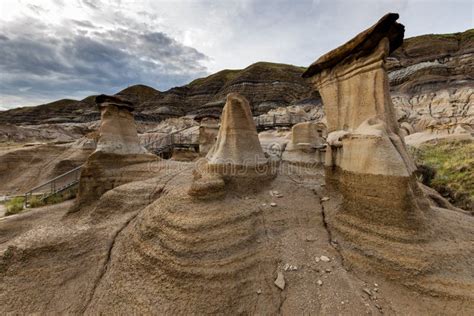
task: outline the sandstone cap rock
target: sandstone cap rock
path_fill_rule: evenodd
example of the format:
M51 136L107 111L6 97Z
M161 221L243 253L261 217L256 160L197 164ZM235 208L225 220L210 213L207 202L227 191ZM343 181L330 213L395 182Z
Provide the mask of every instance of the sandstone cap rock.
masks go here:
M396 22L399 17L398 13L388 13L379 20L378 22L368 29L360 33L348 42L329 52L322 56L312 64L308 68L302 75L303 78L309 78L319 73L325 69L331 68L347 58L351 58L356 59L360 56L364 56L371 53L383 38L388 38L390 45L389 52L391 53L403 43L404 33L404 26Z
M99 108L99 109L104 106L108 105L112 105L117 106L117 107L126 109L131 112L135 109L134 108L133 103L121 97L117 96L113 96L103 94L99 95L95 98L96 105L97 104Z

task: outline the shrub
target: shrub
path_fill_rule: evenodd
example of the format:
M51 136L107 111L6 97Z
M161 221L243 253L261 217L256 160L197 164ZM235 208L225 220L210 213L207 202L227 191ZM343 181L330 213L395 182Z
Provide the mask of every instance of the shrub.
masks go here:
M24 197L16 197L10 200L6 203L6 207L7 209L5 214L6 216L16 214L22 211L23 209L24 201Z
M40 198L36 196L32 196L29 200L29 207L33 208L40 207L45 205L44 201L40 199Z
M46 199L45 200L46 204L55 204L63 202L64 200L61 194L55 194L51 196L50 196Z

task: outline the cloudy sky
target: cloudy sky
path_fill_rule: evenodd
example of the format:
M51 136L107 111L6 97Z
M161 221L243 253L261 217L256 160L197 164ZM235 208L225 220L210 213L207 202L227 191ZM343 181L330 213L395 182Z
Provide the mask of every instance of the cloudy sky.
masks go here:
M397 12L401 14L400 22L406 25L406 37L430 33L449 33L474 28L474 6L471 0L236 0L0 0L0 109L40 104L63 98L81 99L91 94L116 92L130 85L141 83L163 90L185 84L194 79L223 69L242 68L261 60L307 66L319 56L341 44L372 24L387 12Z

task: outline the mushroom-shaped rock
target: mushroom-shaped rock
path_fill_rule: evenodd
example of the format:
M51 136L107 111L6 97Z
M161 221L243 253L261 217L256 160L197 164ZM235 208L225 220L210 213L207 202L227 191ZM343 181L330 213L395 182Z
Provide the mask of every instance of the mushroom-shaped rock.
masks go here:
M385 65L387 55L403 43L404 26L396 22L398 14L389 13L383 17L373 26L345 44L323 56L310 66L303 76L309 78L321 95L327 117L328 143L325 160L327 181L336 185L342 192L345 200L344 207L365 220L376 223L420 230L428 204L417 184L414 174L416 167L408 153L399 129L389 91L389 82Z
M118 154L143 154L148 152L140 144L132 112L133 108L132 103L119 97L115 96L100 95L96 97L96 101L101 113L101 122L99 134L99 138L96 151Z
M89 156L82 170L79 183L78 197L69 212L75 212L83 207L95 202L106 192L120 185L153 175L150 164L158 160L157 156L149 153L140 144L132 112L133 104L117 96L101 95L95 98L101 113L101 123L96 151Z

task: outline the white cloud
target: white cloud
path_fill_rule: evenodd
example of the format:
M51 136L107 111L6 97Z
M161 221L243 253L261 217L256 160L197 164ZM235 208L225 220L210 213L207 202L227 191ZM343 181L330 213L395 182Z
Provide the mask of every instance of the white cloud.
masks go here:
M181 57L186 59L186 52L177 59L172 59L163 52L160 59L155 57L160 53L158 45L143 45L140 50L135 49L138 40L126 33L139 34L161 33L183 47L193 48L209 58L200 60L200 64L211 72L227 68L242 68L260 60L288 63L304 66L308 65L322 54L338 46L372 24L387 12L400 12L400 20L406 27L406 37L429 33L448 33L462 31L473 27L473 0L450 0L448 6L445 0L253 0L230 1L196 0L70 0L0 0L0 41L3 29L11 29L22 20L31 21L30 25L23 25L22 34L46 28L46 34L65 39L72 35L92 38L115 45L117 51L130 54L137 60L147 61L168 68L154 85L164 89L187 81L203 74L202 71L188 72L188 76L176 78L170 69L179 70ZM121 37L127 41L123 45L107 39L113 32L122 32ZM34 99L34 87L24 95L18 94L19 101L23 97L25 102ZM68 64L67 56L59 54L58 63ZM151 69L145 77L150 79L159 71ZM0 82L1 105L6 95ZM65 96L73 95L76 91L73 84ZM94 63L87 65L87 60L82 60L84 67L94 67ZM9 96L16 95L17 91L8 90ZM23 70L23 78L28 78L28 71ZM193 67L188 61L184 67ZM51 102L58 95L51 95ZM133 68L127 68L127 72L133 72ZM41 24L35 24L34 20L39 20ZM138 62L129 66L139 66ZM131 84L147 82L127 82ZM16 88L25 87L24 83ZM135 80L144 80L138 76Z

